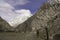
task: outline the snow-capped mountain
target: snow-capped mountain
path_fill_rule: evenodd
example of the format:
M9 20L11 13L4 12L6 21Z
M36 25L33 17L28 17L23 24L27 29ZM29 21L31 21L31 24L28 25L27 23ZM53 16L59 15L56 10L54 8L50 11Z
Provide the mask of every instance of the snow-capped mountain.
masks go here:
M24 22L29 18L32 16L32 15L29 10L16 10L16 13L20 14L15 17L16 18L10 19L12 20L8 22L11 26L16 27L18 27L16 26Z
M15 27L20 24L27 20L27 19L33 15L31 13L30 10L26 9L15 10L15 8L9 4L5 2L1 1L0 2L0 16L5 20L13 27Z

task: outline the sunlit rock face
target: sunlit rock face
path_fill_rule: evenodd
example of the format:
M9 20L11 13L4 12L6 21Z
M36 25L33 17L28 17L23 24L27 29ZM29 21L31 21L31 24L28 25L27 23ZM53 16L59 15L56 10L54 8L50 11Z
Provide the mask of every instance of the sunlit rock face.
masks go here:
M39 30L41 39L43 40L44 39L45 40L47 36L46 33L46 29L45 28L49 29L48 30L49 35L49 39L52 40L53 39L53 35L59 32L60 30L60 3L53 4L51 5L46 3L45 5L44 3L34 16L34 18L31 23L32 31L34 31Z
M49 4L51 4L60 3L60 0L47 0Z
M31 17L26 21L17 27L19 28L20 28L20 27L24 29L28 28L28 30L30 26L33 32L34 31L35 31L39 29L40 31L40 36L45 39L46 39L45 35L46 37L46 32L45 28L47 27L49 32L50 39L53 39L53 35L58 32L60 31L59 29L60 27L59 28L60 24L59 26L60 22L59 24L60 20L59 22L60 18L60 10L59 12L60 8L60 3L53 4L51 5L46 3L42 5L40 9L36 12L36 14ZM42 35L42 33L43 33L43 34Z

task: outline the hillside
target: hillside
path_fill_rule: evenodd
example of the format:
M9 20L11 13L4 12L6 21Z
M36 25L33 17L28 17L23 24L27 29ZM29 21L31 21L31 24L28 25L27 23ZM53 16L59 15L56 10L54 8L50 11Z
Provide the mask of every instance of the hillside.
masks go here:
M11 35L11 36L8 36L12 38L11 40L15 39L16 40L19 37L20 39L18 39L19 40L21 39L21 40L57 40L57 39L60 40L60 3L53 0L53 3L51 3L51 0L50 3L45 3L38 9L38 11L36 12L36 14L29 18L27 21L24 22L25 22L19 25L18 25L18 27L16 27L14 31L17 31L17 33L15 34L15 33L8 34L8 35ZM1 20L2 24L1 24L2 25L2 24L8 24L6 22L3 22ZM11 37L12 36L12 34L14 34L14 37ZM5 36L6 39L8 39L7 36ZM17 38L13 38L17 36ZM19 35L18 37L17 35ZM5 25L3 26L4 27ZM7 32L6 35L7 35ZM51 3L51 4L50 3ZM8 26L9 27L9 26Z
M39 33L41 40L44 40L48 38L48 39L52 40L54 35L55 35L60 33L60 3L57 3L52 5L48 4L43 4L42 6L35 15L34 17L35 17L31 23L32 31L40 30L39 31Z
M3 31L14 31L14 29L7 23L9 22L7 22L3 19L0 17L0 32Z
M54 37L56 34L60 34L60 3L59 2L55 2L53 0L54 4L52 3L51 5L50 3L44 3L39 10L39 8L35 15L32 16L31 18L29 18L27 21L21 24L24 24L24 26L23 25L21 27L25 27L23 28L24 31L26 30L27 31L26 29L28 28L28 30L31 28L31 32L32 32L34 33L37 32L37 29L39 31L39 35L41 35L39 36L41 38L41 40L47 40L47 35L49 40L53 40ZM20 27L20 25L19 26ZM25 26L26 25L26 26ZM25 29L25 30L24 29Z

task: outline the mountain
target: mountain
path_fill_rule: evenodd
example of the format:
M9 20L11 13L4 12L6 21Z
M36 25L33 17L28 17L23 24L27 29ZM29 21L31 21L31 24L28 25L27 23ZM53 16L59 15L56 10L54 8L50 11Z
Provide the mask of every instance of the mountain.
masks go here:
M5 21L5 20L0 17L0 31L13 31L15 29L11 27L8 23L8 22Z
M59 2L56 2L53 0L50 1L49 3L48 2L43 4L38 10L36 13L36 14L31 17L26 21L19 25L15 29L15 31L19 31L19 32L29 32L22 36L25 36L26 38L24 38L28 40L28 39L30 40L33 39L33 40L57 40L57 39L60 40L60 3ZM0 21L0 25L3 25L4 24L3 28L7 28L5 27L5 24L7 24L6 21L3 21L4 22ZM54 4L50 4L51 3L51 1L53 1ZM1 21L2 19L0 19ZM26 36L26 35L28 35ZM38 36L36 37L36 36ZM48 0L49 1L49 0ZM1 22L2 22L2 23ZM37 38L38 37L38 38ZM22 39L23 39L23 38Z
M33 19L30 26L32 27L32 31L35 31L36 33L36 30L39 30L39 34L41 38L41 40L44 40L42 39L46 40L47 39L52 40L54 35L59 34L60 32L59 33L60 29L60 3L53 4L51 5L46 3L44 4L43 4L39 10L38 10ZM47 37L48 35L48 39Z
M13 28L15 28L20 24L24 22L33 15L31 14L30 10L22 9L20 10L15 10L16 14L17 15L8 22Z
M16 27L16 29L17 29L22 32L27 32L25 31L29 32L33 31L32 30L31 24L32 20L36 17L32 16L29 18L27 19L29 20L27 20L21 24Z
M30 29L31 29L31 32L37 32L38 29L38 33L37 34L41 35L39 36L41 40L47 40L45 39L53 40L54 36L58 34L60 34L60 3L56 3L58 2L55 3L51 5L50 3L44 3L40 8L39 10L38 8L38 10L35 15L34 15L28 19L28 20L18 26L18 28L22 29L24 32Z

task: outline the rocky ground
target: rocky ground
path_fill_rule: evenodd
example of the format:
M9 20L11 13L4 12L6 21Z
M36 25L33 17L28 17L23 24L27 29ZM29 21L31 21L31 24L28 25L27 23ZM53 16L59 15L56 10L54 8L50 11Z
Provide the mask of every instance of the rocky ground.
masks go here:
M3 22L0 18L0 24L1 30L5 30L6 29L7 30L9 30L7 31L6 32L4 31L5 32L0 32L0 39L2 40L55 40L56 39L57 40L58 37L58 39L59 40L60 40L59 38L60 38L60 3L58 2L53 2L55 3L51 5L50 3L44 3L38 10L35 15L34 15L26 21L23 23L17 26L19 27L15 28L10 28L12 27L8 24L7 23L7 22L3 20ZM57 36L55 36L56 34ZM7 25L7 26L6 27L6 25ZM9 31L11 31L9 32L8 31ZM58 35L59 35L59 36L58 36ZM54 39L53 39L53 38L54 38Z

